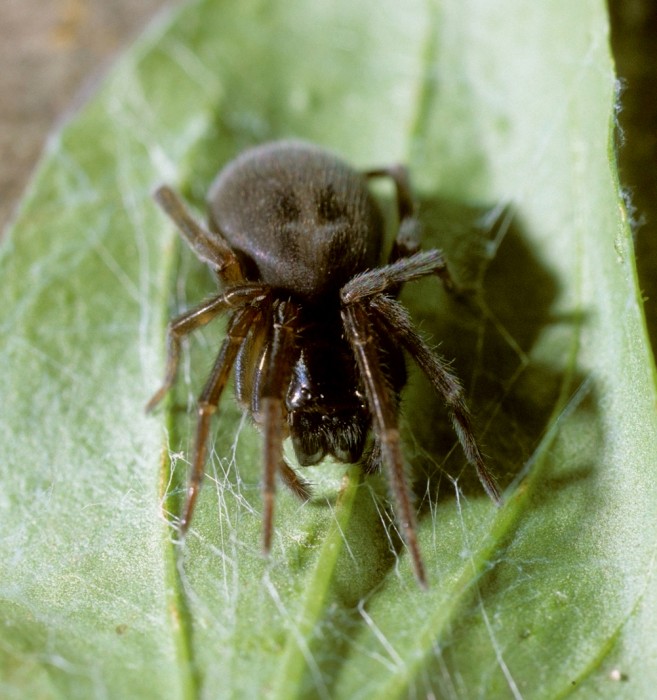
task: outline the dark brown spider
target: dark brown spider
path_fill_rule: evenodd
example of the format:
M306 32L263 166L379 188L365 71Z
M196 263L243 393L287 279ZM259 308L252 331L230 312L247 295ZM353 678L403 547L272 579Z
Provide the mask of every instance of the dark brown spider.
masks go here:
M189 527L203 474L210 422L234 365L236 397L264 432L264 551L271 547L276 473L302 499L310 496L309 485L283 460L282 441L290 436L300 466L316 464L328 454L347 464L362 460L369 431L373 431L374 445L363 466L369 471L385 464L395 502L397 516L419 583L426 586L426 576L416 536L415 516L405 476L398 424L398 396L406 380L403 349L415 360L445 401L467 460L474 466L487 494L498 504L501 498L475 440L461 385L418 334L405 308L395 299L403 283L436 273L448 288L452 285L441 250L419 251L419 230L405 168L397 166L359 173L332 154L301 141L272 142L247 151L221 171L208 194L209 230L197 223L171 188L161 187L154 196L197 256L215 271L223 291L170 322L168 329L168 357L164 383L146 406L149 411L157 405L175 381L182 338L224 312L230 312L227 333L199 401L192 467L181 531ZM395 184L400 228L387 264L381 265L383 226L381 211L368 189L369 178L390 177Z

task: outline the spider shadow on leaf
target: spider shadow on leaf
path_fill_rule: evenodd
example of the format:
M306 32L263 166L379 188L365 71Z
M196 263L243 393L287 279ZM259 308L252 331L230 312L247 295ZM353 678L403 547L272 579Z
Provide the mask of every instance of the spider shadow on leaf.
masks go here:
M406 289L402 297L425 336L462 380L478 440L490 469L505 489L524 468L547 428L566 383L572 393L585 379L576 371L570 375L567 365L571 339L583 319L583 314L556 317L552 310L560 291L559 282L537 256L512 209L500 207L476 207L436 197L421 200L419 210L424 232L423 247L442 247L455 280L463 292L459 299L438 288L434 280L423 280ZM418 373L412 371L402 404L402 420L406 428L405 451L414 479L418 503L454 498L454 478L465 495L484 496L474 470L465 461L441 401ZM554 337L554 360L550 365L532 358L532 350L545 332L560 326Z

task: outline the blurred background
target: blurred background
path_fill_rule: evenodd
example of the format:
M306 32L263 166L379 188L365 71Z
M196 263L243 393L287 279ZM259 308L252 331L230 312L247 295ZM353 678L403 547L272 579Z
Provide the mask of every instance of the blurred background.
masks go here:
M2 0L0 7L0 183L0 231L5 227L27 183L49 134L89 96L112 63L112 58L131 42L157 13L182 2L179 0Z
M117 53L131 41L157 13L182 2L178 0L3 0L0 16L0 209L0 230L7 224L35 165L49 133L91 93ZM631 196L640 279L644 294L653 348L657 347L657 174L657 3L653 0L609 0L612 31L611 38L618 73L623 83L619 119L624 135L619 151L621 182Z

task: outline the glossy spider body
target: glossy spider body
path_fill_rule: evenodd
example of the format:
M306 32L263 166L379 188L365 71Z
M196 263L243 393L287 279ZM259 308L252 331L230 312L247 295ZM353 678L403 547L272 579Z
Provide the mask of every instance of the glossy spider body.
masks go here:
M309 498L310 486L283 460L282 442L289 435L300 466L318 464L327 454L346 464L361 462L367 471L384 466L388 474L398 519L419 582L425 586L426 576L416 536L415 517L404 472L397 417L398 397L406 379L402 347L413 358L445 400L464 452L491 498L499 503L499 493L477 446L460 384L417 333L405 308L395 299L403 283L436 273L448 288L452 284L440 250L419 251L419 231L405 168L397 166L359 173L330 153L304 142L280 141L249 149L220 172L208 195L209 230L197 223L171 189L162 186L154 195L196 255L216 272L222 292L170 322L168 329L168 357L165 381L146 407L149 411L160 401L175 380L182 337L223 313L230 313L227 333L199 401L194 453L181 529L185 531L191 520L204 469L210 421L233 368L237 398L264 433L263 519L265 552L271 545L276 474L300 497ZM395 184L400 228L387 263L382 264L383 222L379 207L368 189L369 178L389 176ZM372 450L365 450L370 431L374 437Z

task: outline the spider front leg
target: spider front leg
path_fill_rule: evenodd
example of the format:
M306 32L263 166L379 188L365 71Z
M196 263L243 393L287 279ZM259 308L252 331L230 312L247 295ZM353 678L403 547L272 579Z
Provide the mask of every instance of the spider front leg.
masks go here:
M277 471L281 468L284 480L297 492L304 491L300 481L297 488L291 484L292 477L283 466L284 412L285 396L290 383L294 364L297 358L295 347L295 326L298 310L296 306L291 300L279 302L274 309L273 328L260 402L261 418L264 430L264 472L262 489L263 493L263 550L266 555L270 551L273 528L275 481Z
M436 390L443 398L450 414L452 423L468 462L473 466L484 489L494 503L501 505L501 496L493 476L486 467L483 457L474 436L470 414L464 396L460 381L448 370L444 361L433 352L415 329L406 309L398 302L383 295L375 295L369 303L368 308L375 312L377 317L391 337L398 339L431 382Z
M341 300L345 304L363 300L376 294L390 292L406 282L413 281L432 274L438 275L446 286L453 285L442 251L435 249L416 253L408 257L402 258L393 263L356 275L340 289Z
M389 256L388 263L392 264L401 259L413 256L420 251L421 239L421 226L418 218L407 168L401 165L395 165L371 170L364 173L367 178L384 177L389 177L395 185L398 216L398 231ZM459 298L463 296L462 292L454 281L444 260L442 264L434 271L440 278L446 290ZM391 293L399 291L391 289Z
M342 317L347 338L352 347L365 388L367 402L373 417L373 426L377 442L380 448L384 463L388 470L391 488L396 504L396 513L403 537L410 551L416 578L423 588L428 585L417 539L415 516L405 475L395 399L380 365L377 347L380 342L368 319L364 306L358 302L344 306L342 310Z
M203 475L206 458L208 434L212 415L216 412L220 398L229 378L236 357L240 348L247 338L249 329L259 312L258 307L246 306L236 312L231 320L227 333L215 362L210 376L199 398L198 405L198 417L193 452L192 466L187 488L186 502L183 517L180 524L182 534L186 531L192 518Z
M258 285L245 285L227 291L200 304L191 310L174 319L169 323L167 331L167 358L164 382L146 405L145 411L150 412L159 404L174 383L176 377L180 354L181 339L193 331L206 325L217 316L228 309L240 307L246 304L254 303L265 297L267 289Z
M480 480L490 498L498 505L501 501L500 493L491 474L486 467L472 430L470 418L460 383L433 353L415 330L403 306L385 294L405 283L431 274L444 275L447 269L441 250L429 250L398 260L391 264L358 275L341 288L340 294L343 305L342 315L347 337L353 349L365 384L368 404L374 417L374 427L381 446L383 458L391 473L391 480L405 537L413 558L417 578L422 584L425 580L415 533L415 526L406 484L403 478L403 468L395 412L385 377L381 371L374 342L377 336L370 323L368 314L374 313L377 321L392 338L400 341L446 401L455 430L467 459L474 465Z

